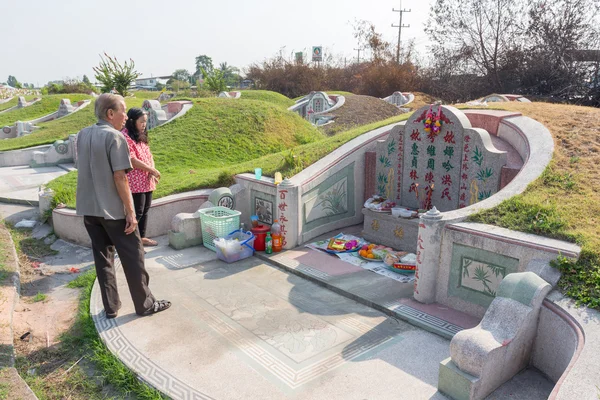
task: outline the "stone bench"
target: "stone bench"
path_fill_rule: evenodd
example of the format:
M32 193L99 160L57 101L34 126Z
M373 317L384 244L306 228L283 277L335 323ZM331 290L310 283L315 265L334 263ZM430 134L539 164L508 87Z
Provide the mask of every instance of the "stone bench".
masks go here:
M450 345L450 357L440 363L438 386L439 391L457 400L468 399L482 399L515 375L529 364L534 340L536 335L541 304L551 288L549 284L533 272L508 274L500 284L497 296L490 305L481 322L477 327L459 332L453 338Z

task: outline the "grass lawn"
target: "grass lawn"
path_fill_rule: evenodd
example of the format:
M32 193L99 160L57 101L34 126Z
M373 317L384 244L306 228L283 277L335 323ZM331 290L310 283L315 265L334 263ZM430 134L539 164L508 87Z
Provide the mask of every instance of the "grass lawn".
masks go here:
M583 250L580 259L577 263L562 259L557 265L564 275L559 284L561 288L566 294L591 307L600 309L600 162L600 109L585 107L540 103L500 103L494 104L494 108L521 112L545 125L551 131L555 144L555 150L551 164L540 178L529 186L524 193L504 202L495 208L476 215L472 220L545 236L575 242L581 245Z
M240 99L243 100L249 99L250 100L259 100L271 103L287 108L296 103L287 97L279 93L271 91L265 90L241 90L241 95Z
M94 100L92 103L83 109L73 114L60 119L39 124L40 129L29 135L23 137L0 140L0 151L6 151L19 149L46 144L50 144L57 140L68 138L69 134L74 134L85 127L94 124L97 120L94 114ZM128 108L135 107L140 107L143 103L144 99L135 97L135 98L128 97L126 103Z
M3 111L15 106L18 104L18 96L14 96L10 101L3 103L0 104L0 111ZM26 95L28 96L24 96L26 101L31 101L37 96L33 95Z
M148 99L151 100L157 100L161 93L160 91L141 91L135 90L137 91L129 91L130 95L134 95L136 98L144 100ZM126 100L130 99L132 97L127 97Z
M25 348L17 349L15 368L40 400L51 399L95 400L110 398L121 399L125 398L154 400L165 399L163 395L142 382L108 350L99 337L90 313L90 297L95 278L95 271L88 271L66 285L69 289L81 289L79 308L72 326L60 336L60 340L58 344L29 351ZM30 269L26 264L55 252L42 241L31 238L31 231L11 229L10 231L0 222L0 269L8 253L9 239L11 232L17 250L22 269L25 263L25 270ZM39 302L52 301L51 296L39 292L27 300L32 303ZM7 391L10 397L10 389L0 385L0 400Z
M0 127L8 125L12 125L18 121L29 121L57 111L59 107L61 99L66 98L70 99L72 104L74 104L81 100L91 99L91 96L82 94L61 94L59 95L53 95L43 96L42 100L30 106L23 108L14 110L6 113L0 114Z

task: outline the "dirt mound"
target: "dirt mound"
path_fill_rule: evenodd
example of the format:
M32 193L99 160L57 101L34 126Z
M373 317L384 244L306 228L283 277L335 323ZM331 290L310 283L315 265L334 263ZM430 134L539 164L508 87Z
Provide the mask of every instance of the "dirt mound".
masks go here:
M405 107L409 108L414 111L426 105L432 104L439 99L437 99L427 94L419 92L412 92L415 96L415 100L411 103Z
M349 95L344 97L346 100L344 105L330 114L335 116L335 123L323 127L324 132L331 135L340 132L345 131L353 127L360 126L379 121L401 114L401 111L395 106L375 97L360 95Z

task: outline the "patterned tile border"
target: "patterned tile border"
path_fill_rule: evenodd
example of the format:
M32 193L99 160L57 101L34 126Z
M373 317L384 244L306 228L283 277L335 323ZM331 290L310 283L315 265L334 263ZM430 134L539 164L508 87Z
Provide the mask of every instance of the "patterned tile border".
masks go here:
M391 309L402 318L413 324L417 325L440 335L451 339L455 334L464 329L461 327L439 318L421 311L405 305L400 305Z
M330 372L384 344L401 337L395 334L387 334L377 327L369 326L354 318L350 317L343 320L343 324L365 335L369 332L370 338L362 336L356 339L341 352L337 352L327 357L319 359L311 364L299 369L294 368L264 349L253 340L249 340L245 334L216 316L211 312L201 307L197 307L193 310L202 316L201 320L205 322L209 327L231 343L246 356L292 390L300 388L301 386Z
M97 330L101 339L110 351L116 356L142 380L149 385L176 400L215 400L214 398L202 393L186 384L157 365L144 355L124 336L115 320L106 318L103 308L99 287L96 280L92 292L90 306L90 311ZM120 262L115 263L120 267Z

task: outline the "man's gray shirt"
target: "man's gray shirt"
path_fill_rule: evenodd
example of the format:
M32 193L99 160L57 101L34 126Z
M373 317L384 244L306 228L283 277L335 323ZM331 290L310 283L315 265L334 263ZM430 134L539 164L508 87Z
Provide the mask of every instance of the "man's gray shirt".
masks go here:
M77 215L101 217L112 220L125 219L124 205L119 196L114 180L113 173L120 170L131 171L132 167L127 142L122 133L112 127L108 122L100 121L95 125L85 128L78 133L77 140L77 161L78 177L76 201L76 211Z

